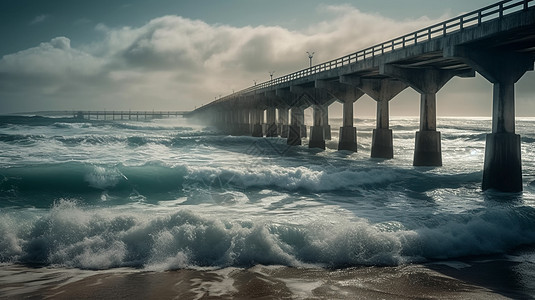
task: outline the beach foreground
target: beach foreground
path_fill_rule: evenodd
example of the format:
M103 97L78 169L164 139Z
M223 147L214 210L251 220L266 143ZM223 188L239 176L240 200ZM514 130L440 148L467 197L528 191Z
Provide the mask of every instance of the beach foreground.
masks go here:
M273 299L410 299L418 298L451 299L526 299L533 298L533 278L529 278L535 271L533 264L525 265L509 260L492 259L486 261L470 262L450 261L423 265L417 264L392 267L366 267L332 270L317 268L294 268L282 266L268 266L258 265L248 269L234 268L227 268L215 270L180 270L160 272L132 270L123 268L106 271L93 271L74 269L35 268L11 265L4 265L0 270L0 298L5 299L31 298L64 299L225 299L250 299L254 298Z

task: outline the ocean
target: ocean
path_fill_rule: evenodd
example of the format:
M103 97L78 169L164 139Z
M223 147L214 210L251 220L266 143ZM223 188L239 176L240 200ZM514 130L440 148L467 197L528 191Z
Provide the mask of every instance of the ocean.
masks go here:
M285 139L225 135L181 117L174 117L142 121L120 120L83 120L64 116L12 115L0 117L0 298L46 295L55 297L96 296L87 290L90 281L103 287L122 286L124 292L143 291L165 283L184 298L218 297L327 298L405 298L416 297L535 298L535 119L517 119L516 128L522 139L523 193L509 194L481 190L485 137L491 127L491 118L438 118L437 126L442 135L443 167L412 167L414 136L418 126L418 117L392 117L390 122L394 137L394 160L370 159L371 134L376 119L355 119L358 135L358 153L336 151L340 119L330 119L333 139L327 142L327 150L308 149L306 139L303 146L287 147ZM157 292L167 291L164 285Z

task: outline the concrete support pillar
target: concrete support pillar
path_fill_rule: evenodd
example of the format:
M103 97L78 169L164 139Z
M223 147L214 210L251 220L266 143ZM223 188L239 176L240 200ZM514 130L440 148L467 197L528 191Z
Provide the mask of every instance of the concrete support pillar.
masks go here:
M332 139L331 134L331 128L329 124L329 115L328 106L330 105L322 105L322 114L321 116L323 120L322 125L324 129L324 136L325 140L330 140Z
M413 166L442 166L441 145L441 133L436 130L436 92L421 92L420 111L420 126L415 138L415 148Z
M384 99L377 102L377 112L376 129L373 130L372 136L372 140L371 157L376 158L382 158L389 159L393 158L393 134L391 129L389 129L389 101Z
M254 121L252 135L254 137L263 137L262 125L263 121L264 113L263 109L256 109L254 110L253 111L254 117Z
M408 87L407 84L397 80L385 78L387 79L361 79L355 84L364 92L377 102L376 129L373 130L372 140L371 157L389 159L393 158L393 136L392 131L389 127L389 101L391 100L402 91Z
M266 115L267 122L266 123L266 137L274 137L278 136L277 132L276 115L276 108L272 106L271 106L267 108Z
M318 148L325 149L324 123L324 119L323 114L324 116L323 107L320 105L313 105L313 124L314 124L311 128L311 132L309 142L309 148Z
M292 107L291 110L291 124L289 127L287 142L288 145L301 145L301 120L300 116L304 114L304 109L301 107Z
M237 135L238 119L237 114L238 112L234 110L232 111L233 110L229 111L230 121L231 119L230 126L230 132L228 132L232 135Z
M350 83L345 76L340 76L340 82L329 82L321 80L316 80L315 84L316 88L325 90L334 97L343 103L343 124L340 128L338 150L346 150L356 152L357 150L357 131L354 126L353 103L359 99L364 93L353 85L351 81ZM328 130L330 134L330 127Z
M306 108L302 107L301 108L301 109L297 111L296 117L299 123L300 133L301 138L307 138L307 131L305 123L304 110Z
M249 109L245 108L244 108L240 110L240 135L251 135L250 127L249 114Z
M421 94L420 113L420 130L416 132L415 143L415 148L413 166L442 166L441 145L441 139L440 132L436 131L436 94L452 77L460 74L459 71L449 71L437 69L431 67L421 68L402 68L391 65L382 65L380 68L380 73L404 81ZM473 74L473 71L468 73Z
M521 142L521 136L515 133L515 109L514 82L504 80L504 82L498 82L493 84L493 104L492 133L487 135L486 140L484 167L482 185L482 190L493 189L505 192L522 192Z
M278 107L279 116L278 114L279 119L278 121L279 133L281 137L286 138L288 137L288 126L289 116L289 108L285 107L280 107L279 109Z
M353 105L354 101L350 100L350 101L343 102L343 125L344 126L340 127L339 138L338 150L347 150L357 152L357 131L353 124L354 115L353 112Z
M514 84L528 71L533 70L534 59L532 55L512 51L499 52L480 49L476 50L460 46L446 48L443 56L461 58L493 84L492 133L487 135L486 139L485 156L482 184L482 190L493 189L505 192L519 192L523 190L522 183L521 152L520 135L515 134L515 105Z

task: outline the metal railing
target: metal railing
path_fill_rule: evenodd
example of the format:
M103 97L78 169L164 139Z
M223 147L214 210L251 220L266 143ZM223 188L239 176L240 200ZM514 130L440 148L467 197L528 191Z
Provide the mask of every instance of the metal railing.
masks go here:
M505 0L459 16L405 35L336 59L323 63L280 77L264 82L255 85L218 99L205 105L213 104L261 89L288 82L298 79L358 62L391 52L395 50L401 49L437 38L442 38L449 34L455 33L471 27L478 26L485 22L502 18L502 17L519 11L526 10L534 5L534 0Z

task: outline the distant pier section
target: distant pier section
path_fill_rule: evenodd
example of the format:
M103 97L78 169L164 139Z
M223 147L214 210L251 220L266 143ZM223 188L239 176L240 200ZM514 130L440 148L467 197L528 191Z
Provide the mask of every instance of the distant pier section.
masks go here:
M74 118L80 119L95 120L141 120L158 119L174 117L181 117L188 112L182 111L74 111L73 114Z

